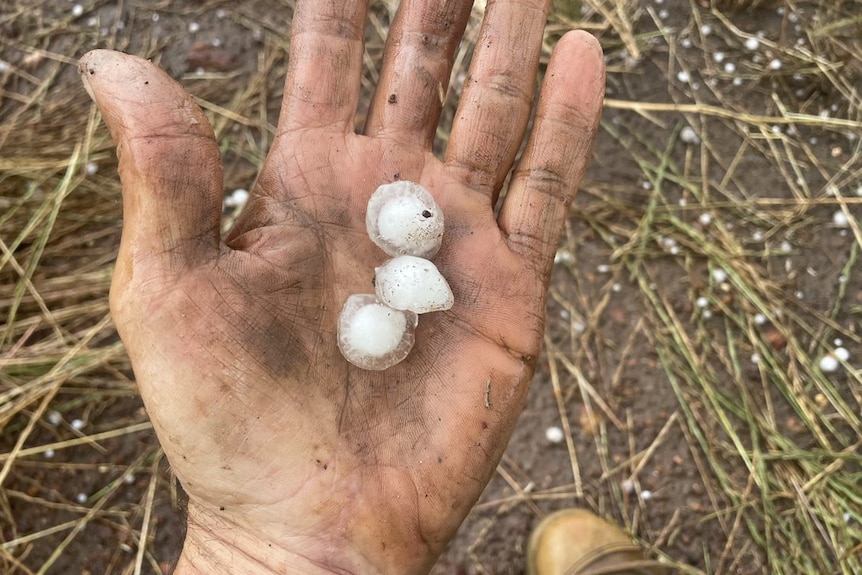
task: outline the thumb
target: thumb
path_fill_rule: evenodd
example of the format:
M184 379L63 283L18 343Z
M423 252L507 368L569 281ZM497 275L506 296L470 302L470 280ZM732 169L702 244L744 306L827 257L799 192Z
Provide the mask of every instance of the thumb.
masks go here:
M123 233L114 280L115 287L126 288L134 274L144 280L156 278L170 279L217 256L219 247L219 225L223 184L220 156L213 132L204 114L185 90L150 61L117 52L97 50L83 55L78 66L85 88L100 110L117 146L119 170L123 191Z

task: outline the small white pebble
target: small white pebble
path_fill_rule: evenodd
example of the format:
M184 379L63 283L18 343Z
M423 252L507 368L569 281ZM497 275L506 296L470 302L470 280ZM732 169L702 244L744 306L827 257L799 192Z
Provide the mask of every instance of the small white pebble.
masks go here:
M55 450L50 448L44 451L43 456L48 459L54 458L55 454Z
M79 17L83 14L84 10L83 6L80 4L75 4L72 8L72 14L75 18Z
M845 228L849 226L849 222L847 217L845 213L841 210L837 210L833 215L832 220L834 226L841 228Z
M706 226L710 225L712 222L712 218L711 214L707 213L703 213L699 216L698 221L699 221L701 225Z
M761 313L756 313L753 319L755 325L763 325L766 323L767 319L765 315Z
M48 413L47 418L51 425L56 426L61 423L63 419L61 413L55 410L53 410Z
M70 424L72 428L76 430L80 430L83 428L85 424L83 420L79 419L73 419Z
M770 61L768 67L772 70L778 70L782 68L783 64L781 60L776 58Z
M83 504L87 502L88 497L85 493L80 493L76 495L76 500L79 504Z
M551 426L546 429L545 435L547 440L552 443L556 444L561 443L565 439L565 435L563 430L559 427L555 426Z
M713 54L713 59L716 63L720 63L723 62L726 56L724 52L718 51Z
M723 269L717 268L712 271L712 277L717 283L721 283L727 280L727 273Z
M836 358L840 360L845 362L849 360L849 352L846 348L842 347L836 347L833 353Z
M699 143L700 139L696 132L691 126L686 126L681 129L680 135L680 139L684 142L688 144L695 144Z
M709 305L709 301L707 297L702 296L697 298L695 304L696 302L697 307L704 308L708 307Z
M198 22L193 21L188 24L188 31L193 34L198 32L200 30L200 26Z
M757 353L753 353L750 359L753 364L759 364L761 361L761 356Z
M839 367L839 363L837 358L830 354L829 354L820 359L819 366L822 372L828 373L835 372Z
M690 79L690 75L686 70L682 70L677 73L677 80L683 83L689 83Z
M749 50L753 51L758 49L760 45L760 41L756 38L752 37L745 40L745 47Z
M640 494L640 498L645 501L649 500L652 498L653 494L650 490L642 490Z

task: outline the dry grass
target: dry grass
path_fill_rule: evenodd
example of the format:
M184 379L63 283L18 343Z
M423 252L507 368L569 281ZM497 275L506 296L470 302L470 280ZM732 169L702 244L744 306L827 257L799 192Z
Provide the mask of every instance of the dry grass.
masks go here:
M788 2L780 19L770 7L756 62L744 43L756 35L752 17L726 3L622 0L584 0L583 15L555 13L549 23L549 41L576 22L601 37L609 65L609 93L596 162L573 212L551 294L543 393L553 394L559 424L566 432L570 474L544 489L508 455L498 471L510 493L487 499L476 509L494 512L473 541L458 539L472 572L487 572L480 547L508 511L521 505L541 515L549 502L587 505L619 519L667 561L687 573L734 573L757 564L770 573L860 573L862 532L862 371L862 279L857 263L862 240L861 82L860 0L826 3ZM286 39L283 31L290 4L263 12L258 1L236 9L219 2L159 4L163 29L153 28L151 9L127 6L123 21L137 33L118 28L106 1L87 4L84 18L74 19L61 1L34 9L24 2L0 10L0 119L0 424L4 447L0 459L0 562L8 573L59 573L85 529L103 526L117 544L104 559L110 573L161 572L153 541L158 493L175 493L158 448L143 438L134 453L112 451L119 437L148 436L149 424L138 406L132 374L108 313L107 294L120 227L119 191L111 142L71 70L75 55L96 44L158 57L171 68L168 32L224 7L223 29L244 35L249 55L236 68L182 77L212 118L226 162L226 189L248 186L269 148L278 109ZM679 510L666 510L662 526L649 522L653 503L639 496L644 475L673 437L684 437L693 474L704 486L707 505L697 511L717 540L703 543L700 568L671 553L684 537ZM639 362L647 355L654 360L656 380L677 399L650 438L637 435L639 413L616 393L641 375ZM388 11L379 1L369 26L368 63L379 62ZM834 350L836 337L851 354L835 373L823 373L818 360ZM83 502L58 487L82 476L99 478ZM441 150L462 77L455 71L439 136ZM478 29L474 21L458 59L466 64ZM365 95L372 91L377 74L372 65L362 83ZM608 320L622 308L627 318L625 329ZM839 230L831 219L840 209L848 224ZM600 476L590 477L586 462L598 461ZM617 458L620 437L628 455ZM791 21L798 8L806 17Z

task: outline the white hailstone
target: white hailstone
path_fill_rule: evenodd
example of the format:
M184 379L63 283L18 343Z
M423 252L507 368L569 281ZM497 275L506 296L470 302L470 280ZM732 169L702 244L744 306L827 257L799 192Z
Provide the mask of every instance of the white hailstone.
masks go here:
M838 359L834 355L828 354L821 358L819 365L820 369L825 373L829 373L834 372L838 369L840 365Z
M686 126L681 129L680 135L680 139L684 142L688 144L697 144L700 140L696 132L691 126Z
M789 241L785 240L781 242L779 250L784 253L788 253L792 251L792 246Z
M574 262L574 255L568 250L564 249L560 249L555 253L554 260L554 264L568 264Z
M383 370L393 366L407 357L414 343L414 331L418 321L417 315L409 311L396 310L378 301L374 294L356 294L350 296L345 303L340 314L337 327L339 349L349 362L363 369L372 370Z
M709 36L712 32L712 28L711 25L707 24L703 24L700 29L701 33L705 36Z
M684 83L688 83L690 80L690 75L686 70L682 70L677 73L677 78L680 82Z
M856 190L856 192L855 192L858 197L862 197L862 185L859 185Z
M659 19L666 20L669 16L669 11L666 9L663 9L659 10L658 15Z
M689 48L692 46L692 42L690 38L685 38L681 40L681 44L683 48Z
M758 353L753 353L750 358L751 362L756 365L760 363L762 358L761 357Z
M59 425L62 421L62 417L61 413L55 410L53 410L48 413L47 418L50 424L54 426Z
M758 230L753 233L752 237L753 241L759 242L763 241L764 237L763 233Z
M397 310L407 310L419 314L450 309L454 303L454 298L448 283L433 263L423 258L407 255L402 255L389 260L382 266L375 268L375 289L377 297L380 301Z
M157 13L153 13L155 14L152 14L151 18L153 22L158 22L160 18L160 15Z
M732 80L732 85L737 86L741 86L743 82L743 79L739 77L734 77Z
M834 226L841 228L845 228L849 226L849 222L847 217L845 213L841 210L837 210L833 215L832 220Z
M678 200L678 205L682 207L685 207L687 204L687 199L683 197Z
M621 284L617 283L614 283L611 287L612 291L616 293L618 293L620 292L622 288Z
M48 449L47 449L43 452L43 456L48 459L54 458L55 454L55 450L50 448Z
M225 18L226 14L227 14L225 9L220 8L216 10L215 14L217 18L221 19Z
M712 222L712 216L708 213L703 213L699 216L698 221L699 221L701 225L706 226L710 225Z
M644 501L650 500L652 498L653 494L650 490L642 490L640 494L640 498Z
M799 290L794 293L795 297L800 300L804 299L804 292L800 290Z
M192 34L196 33L200 30L200 26L198 22L193 21L189 23L188 28L189 33L193 33Z
M227 207L236 208L240 208L244 207L250 196L250 194L247 189L240 188L233 190L230 195L224 198L224 205Z
M130 473L124 475L122 479L124 483L128 484L132 484L135 482L136 478L134 474Z
M765 315L761 313L756 313L753 319L756 326L757 325L763 325L766 323L767 319Z
M606 264L601 264L597 266L597 272L600 273L608 273L610 270L610 266Z
M737 68L736 69L736 65L732 62L728 62L724 64L724 69L726 73L731 74L735 72Z
M846 348L838 346L834 351L833 354L837 359L845 362L849 360L849 352Z
M769 62L768 67L772 70L778 70L782 68L783 64L781 60L776 58Z
M759 49L760 43L758 39L754 37L750 37L745 42L745 47L749 50L753 51Z
M839 347L843 346L844 341L840 338L835 338L833 341L833 345L837 347Z
M85 173L88 175L93 175L97 173L99 168L98 164L94 162L88 162L85 167Z
M547 427L545 434L548 441L555 444L560 443L565 439L565 435L563 430L559 427L555 426Z
M442 211L428 191L417 183L406 181L398 181L393 183L381 185L369 199L366 215L366 225L368 233L373 242L391 256L409 255L427 258L433 257L439 251L444 230L444 217Z
M712 276L715 282L720 283L725 282L728 276L726 272L723 269L717 268L712 271Z
M83 14L84 10L83 6L80 4L75 4L72 8L72 14L75 18L79 17Z
M695 304L696 302L697 307L701 308L705 308L709 305L709 301L707 297L702 296L697 298Z
M634 493L636 487L634 482L630 479L625 479L627 480L622 481L620 486L624 493L630 495Z
M713 54L713 59L716 63L720 63L724 61L725 57L726 56L724 52L718 51Z
M70 422L71 427L75 430L81 430L84 426L85 424L83 420L79 419L75 419Z
M580 334L585 332L587 327L587 326L584 322L576 320L577 321L572 322L571 326L572 328L575 332Z
M79 504L83 504L87 502L88 497L86 494L82 493L78 493L76 496L76 500Z
M711 310L707 309L706 309L702 311L702 316L704 319L708 319L712 318L713 314Z

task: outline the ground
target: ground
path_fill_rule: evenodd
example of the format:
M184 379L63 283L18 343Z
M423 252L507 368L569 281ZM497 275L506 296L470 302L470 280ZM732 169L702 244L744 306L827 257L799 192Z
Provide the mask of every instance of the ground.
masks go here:
M571 213L552 279L544 350L525 410L495 477L434 569L435 574L521 574L529 531L548 511L584 506L625 527L649 552L686 573L862 573L862 415L862 272L856 264L862 242L862 106L862 2L584 0L582 12L566 12L561 2L548 21L548 48L564 29L583 26L601 38L608 65L607 103L593 161ZM0 533L3 573L170 573L182 543L183 495L156 443L107 308L107 291L121 224L114 149L73 70L77 57L92 47L116 48L153 58L196 95L213 122L226 160L225 193L250 186L272 139L289 41L290 2L82 2L18 0L0 6L0 338ZM368 28L368 63L379 63L391 3L376 2ZM455 73L438 135L441 151L463 76ZM481 14L479 5L458 60L466 65ZM367 98L377 74L369 68L363 86Z

